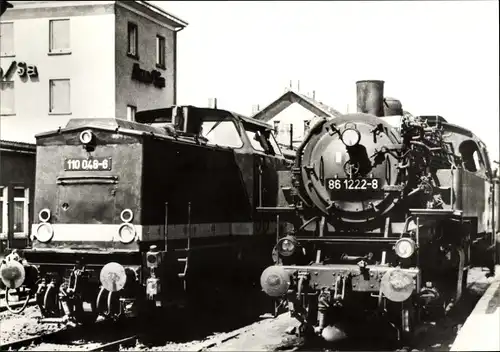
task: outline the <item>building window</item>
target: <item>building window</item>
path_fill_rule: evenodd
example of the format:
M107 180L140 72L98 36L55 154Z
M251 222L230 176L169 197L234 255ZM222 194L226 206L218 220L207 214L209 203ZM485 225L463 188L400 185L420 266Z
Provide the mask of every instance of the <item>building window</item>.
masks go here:
M0 57L14 56L14 25L11 21L10 23L0 23Z
M49 81L50 91L49 93L50 97L50 103L49 112L55 114L67 114L71 113L70 94L70 79L53 79Z
M165 38L161 36L157 35L156 40L156 65L157 67L165 69L165 53L166 49L165 44Z
M14 200L14 209L13 216L14 214L13 232L19 234L28 234L28 228L29 212L28 208L29 202L29 189L21 187L14 187L13 202Z
M137 25L129 21L128 26L128 50L127 54L135 58L138 58L138 29Z
M275 135L278 135L279 131L279 126L280 122L281 121L277 120L273 122L274 127L274 131Z
M127 105L127 120L131 121L135 121L135 116L137 109L136 107L131 105Z
M311 120L304 120L304 137L305 135L309 131L310 121Z
M0 115L11 115L15 114L15 98L14 81L1 81L0 84Z
M49 29L50 33L49 35L50 45L49 49L50 53L70 53L70 30L69 19L59 19L57 20L50 20L49 25Z
M7 230L8 226L7 209L7 205L8 191L7 187L0 187L0 237L5 237L8 231Z

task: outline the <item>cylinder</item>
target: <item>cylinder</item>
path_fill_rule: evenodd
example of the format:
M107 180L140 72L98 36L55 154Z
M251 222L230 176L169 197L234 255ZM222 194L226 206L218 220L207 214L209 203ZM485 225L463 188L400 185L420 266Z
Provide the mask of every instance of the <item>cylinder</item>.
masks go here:
M384 99L384 116L403 116L403 111L401 102L397 99L388 97Z
M384 86L384 81L378 80L365 80L356 82L357 92L357 111L359 112L371 114L380 117L384 116L384 94L383 90Z

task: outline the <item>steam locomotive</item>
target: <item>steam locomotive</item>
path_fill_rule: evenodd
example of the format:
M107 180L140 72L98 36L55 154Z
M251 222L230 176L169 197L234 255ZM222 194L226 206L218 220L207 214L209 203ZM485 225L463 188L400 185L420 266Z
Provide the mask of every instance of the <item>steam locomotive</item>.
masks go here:
M280 307L286 307L300 323L299 332L305 336L317 336L329 341L358 333L362 322L385 322L390 336L399 341L409 341L421 322L445 314L464 294L468 270L474 261L474 250L492 266L498 246L498 179L492 170L485 144L468 130L449 123L440 116L415 116L403 111L401 103L397 99L384 98L384 81L358 81L357 86L357 104L358 112L316 122L298 149L292 171L279 171L282 190L288 205L277 207L259 207L259 211L277 215L294 226L282 235L271 251L275 264L264 270L261 276L261 286L266 294L276 299Z
M256 206L276 206L278 191L277 172L288 165L267 124L224 110L199 108L191 106L174 106L169 108L137 112L135 122L118 119L71 119L65 128L37 135L35 205L31 247L8 255L1 264L0 277L7 290L24 289L33 294L43 315L42 322L92 323L99 316L114 318L159 310L166 307L196 301L225 282L238 279L245 283L252 282L271 261L261 249L276 242L276 221L270 215L257 213Z

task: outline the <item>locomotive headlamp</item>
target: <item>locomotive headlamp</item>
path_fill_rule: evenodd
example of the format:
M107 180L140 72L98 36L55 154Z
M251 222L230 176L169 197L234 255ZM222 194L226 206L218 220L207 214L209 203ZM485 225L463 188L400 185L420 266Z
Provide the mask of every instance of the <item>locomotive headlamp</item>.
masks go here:
M91 143L94 137L94 136L91 130L86 130L80 133L80 140L83 144L87 144Z
M280 255L285 256L290 256L295 252L297 245L297 244L294 238L290 236L285 236L287 237L281 238L277 244L277 249Z
M125 286L127 278L126 272L124 268L121 264L114 262L110 262L105 265L102 269L100 273L100 281L103 287L110 292L116 292L121 290Z
M40 210L39 215L39 220L42 222L48 222L50 220L51 214L50 210L46 208Z
M131 209L125 209L121 212L120 217L120 218L124 223L128 223L132 221L133 219L133 213Z
M127 244L133 242L136 237L136 233L135 229L132 224L127 223L123 223L120 227L118 231L119 236L122 243Z
M353 128L347 128L342 132L341 137L341 139L344 144L349 147L350 147L354 146L358 144L361 138L360 132L357 129Z
M408 238L400 238L396 243L394 247L394 249L397 255L401 258L405 259L410 257L413 255L416 246L414 241L412 239Z
M264 270L261 276L260 281L262 289L266 294L272 297L278 297L282 296L287 292L290 285L290 277L287 273L282 267L278 266L271 266Z
M47 222L42 222L44 223L39 224L36 230L35 238L40 242L47 242L51 240L54 234L54 232L52 227L49 222L48 224Z

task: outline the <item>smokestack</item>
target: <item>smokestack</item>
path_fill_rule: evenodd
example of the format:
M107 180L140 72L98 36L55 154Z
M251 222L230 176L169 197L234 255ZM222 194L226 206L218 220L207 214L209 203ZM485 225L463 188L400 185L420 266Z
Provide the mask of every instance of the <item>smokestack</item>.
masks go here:
M357 111L359 112L371 114L380 117L384 116L384 81L378 80L365 80L356 82L357 94Z

